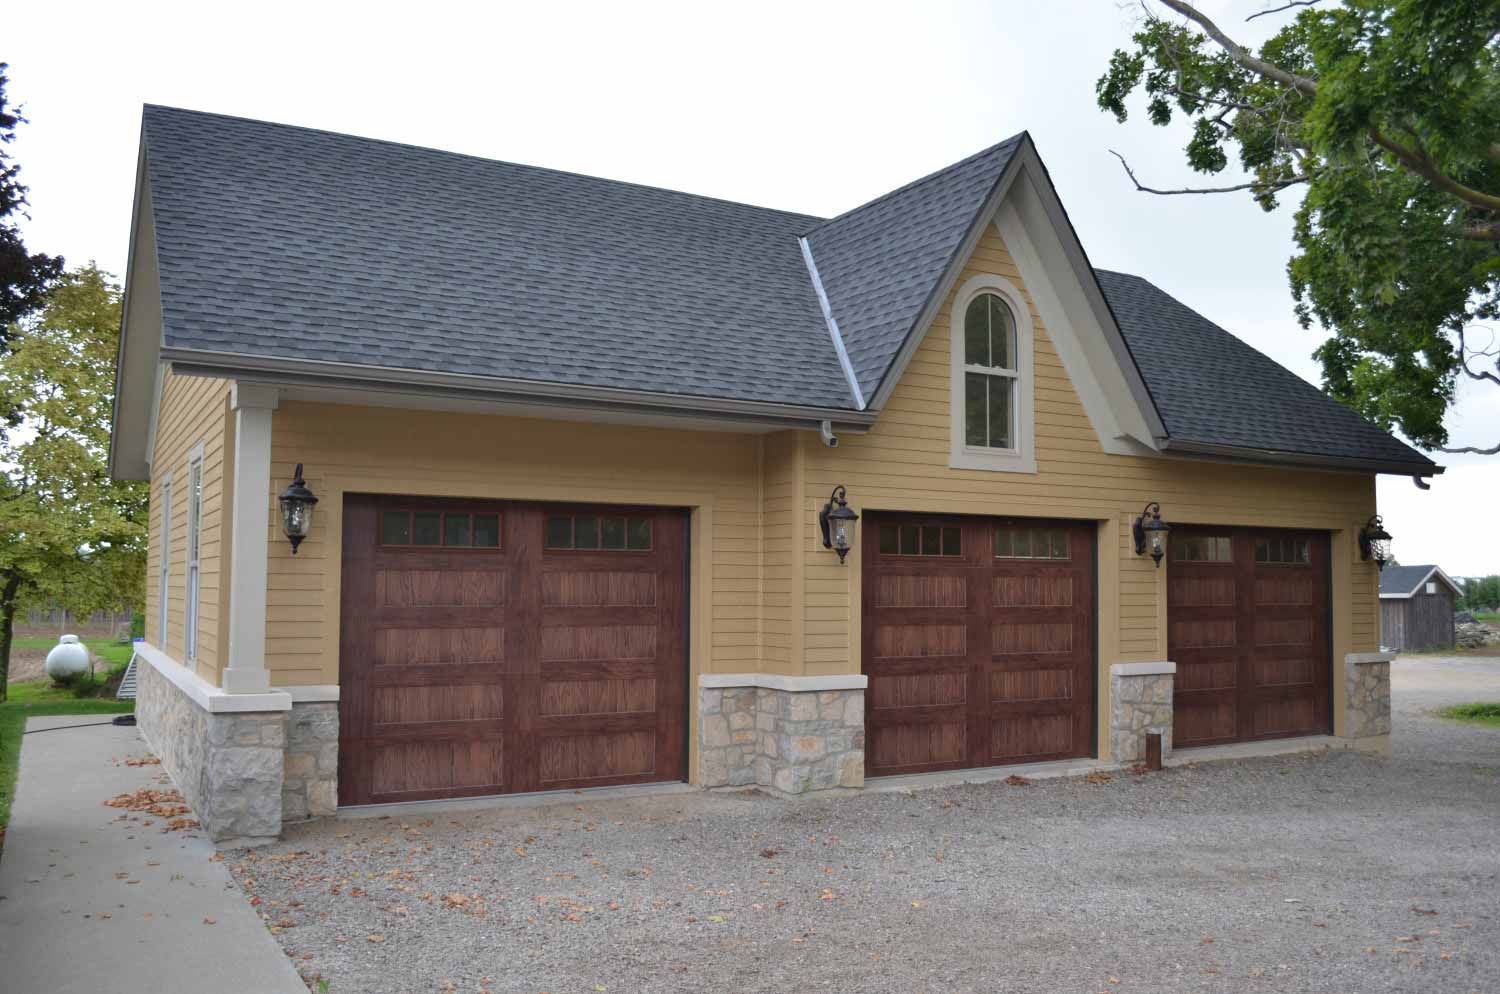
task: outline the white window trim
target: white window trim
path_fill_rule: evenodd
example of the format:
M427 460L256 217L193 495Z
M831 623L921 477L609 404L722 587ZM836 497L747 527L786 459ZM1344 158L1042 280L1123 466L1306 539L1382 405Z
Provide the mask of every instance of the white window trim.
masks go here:
M1425 585L1425 593L1428 595L1435 595L1437 592L1437 585L1435 581L1427 581Z
M184 658L191 665L197 661L201 597L201 562L203 519L203 475L204 445L201 441L189 452L187 476L187 516L184 629ZM193 486L196 473L198 486Z
M1035 474L1034 429L1034 333L1029 309L1019 288L1000 275L982 274L971 278L960 287L953 300L950 325L950 468ZM964 399L964 319L969 305L976 296L985 292L998 294L1011 309L1015 322L1017 368L1014 395L1015 413L1013 429L1015 448L1007 449L971 446L966 443Z
M161 536L158 592L159 598L159 608L158 617L159 627L157 635L164 649L168 644L171 549L172 508L172 473L163 473L160 489L161 498L160 519Z

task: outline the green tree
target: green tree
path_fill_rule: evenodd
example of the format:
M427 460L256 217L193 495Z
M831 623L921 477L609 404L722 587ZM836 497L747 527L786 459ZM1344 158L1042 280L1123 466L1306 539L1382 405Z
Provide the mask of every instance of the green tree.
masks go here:
M1127 97L1142 89L1152 123L1165 126L1180 114L1193 123L1185 159L1200 174L1221 174L1235 151L1249 181L1201 188L1162 189L1144 186L1121 157L1130 180L1142 191L1166 195L1244 191L1268 212L1289 188L1305 191L1295 216L1296 252L1287 266L1299 319L1306 328L1316 320L1333 333L1318 349L1326 391L1387 428L1397 427L1421 447L1448 452L1500 453L1500 445L1451 447L1442 421L1461 376L1500 389L1500 347L1480 322L1500 318L1500 0L1349 0L1321 7L1318 0L1292 0L1250 16L1277 14L1291 19L1253 53L1185 0L1159 0L1182 20L1158 16L1149 8L1130 49L1117 50L1096 87L1099 106L1125 122Z
M1459 603L1459 609L1475 611L1500 609L1500 574L1481 577L1471 577L1462 581L1463 595Z
M25 119L18 110L7 103L6 89L8 65L0 61L0 336L4 335L13 323L40 306L46 292L63 272L63 259L26 251L16 223L17 218L25 217L27 188L19 183L19 167L9 156L5 147L13 141L16 129Z
M11 327L9 340L0 358L0 409L9 413L0 435L0 700L4 700L15 611L24 600L47 599L83 615L101 607L138 606L143 600L147 507L147 486L110 480L106 463L113 396L114 367L121 323L121 292L110 276L92 264L66 274L50 292L41 311Z

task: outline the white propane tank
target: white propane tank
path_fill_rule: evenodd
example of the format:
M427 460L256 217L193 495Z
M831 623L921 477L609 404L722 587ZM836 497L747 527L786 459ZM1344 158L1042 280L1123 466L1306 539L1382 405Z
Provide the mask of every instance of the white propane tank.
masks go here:
M89 669L89 652L76 635L69 634L61 636L58 645L52 648L46 657L45 670L48 676L57 683L68 683L84 675Z

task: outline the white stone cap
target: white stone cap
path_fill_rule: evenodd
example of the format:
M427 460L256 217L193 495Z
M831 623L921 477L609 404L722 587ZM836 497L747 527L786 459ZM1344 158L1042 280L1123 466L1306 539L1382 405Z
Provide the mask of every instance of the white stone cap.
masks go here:
M1122 677L1137 676L1176 675L1177 663L1170 661L1149 661L1147 662L1117 663L1111 665L1110 671L1112 676L1118 676Z
M148 643L137 641L134 645L135 655L151 665L204 710L214 713L231 713L287 711L292 708L293 696L279 689L258 693L231 693L211 684L189 668Z
M1347 665L1366 665L1392 662L1399 653L1391 651L1380 651L1378 652L1362 652L1346 653L1345 659Z
M273 688L277 691L289 694L294 703L325 703L338 702L340 698L340 687L336 685L292 685Z
M794 692L827 691L866 689L869 678L863 674L847 674L812 676L796 676L761 673L738 673L734 674L701 674L699 680L700 687L707 689L721 689L753 687Z

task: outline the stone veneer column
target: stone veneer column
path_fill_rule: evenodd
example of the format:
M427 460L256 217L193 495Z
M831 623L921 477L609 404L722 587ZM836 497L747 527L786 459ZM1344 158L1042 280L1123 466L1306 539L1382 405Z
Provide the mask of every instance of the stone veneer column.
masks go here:
M1172 662L1114 663L1110 671L1110 748L1113 761L1124 765L1145 761L1145 738L1148 733L1161 733L1163 758L1170 753L1172 741L1173 711L1173 695L1176 665Z
M699 709L699 783L703 787L761 786L775 793L794 796L818 790L862 787L864 783L864 696L867 679L861 675L803 678L763 674L707 675L701 679Z
M1389 754L1391 726L1390 665L1397 654L1382 652L1346 653L1345 660L1345 713L1344 736L1356 749Z

